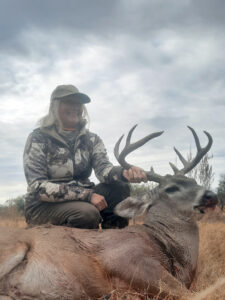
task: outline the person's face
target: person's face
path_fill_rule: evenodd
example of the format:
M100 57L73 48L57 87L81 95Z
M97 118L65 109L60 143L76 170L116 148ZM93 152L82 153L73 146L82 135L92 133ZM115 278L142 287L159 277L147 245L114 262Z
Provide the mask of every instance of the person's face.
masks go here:
M81 120L83 111L82 104L74 102L73 100L63 100L65 101L61 101L59 105L59 112L58 112L61 123L62 121L63 128L74 128L80 121Z

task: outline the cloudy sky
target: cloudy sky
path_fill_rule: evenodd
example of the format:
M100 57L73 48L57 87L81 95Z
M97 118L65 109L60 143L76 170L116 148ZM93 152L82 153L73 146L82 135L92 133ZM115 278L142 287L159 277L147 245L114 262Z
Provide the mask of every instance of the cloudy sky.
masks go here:
M0 150L0 204L8 199L26 193L26 183L23 172L22 159L23 149L27 136L35 127L38 119L47 113L51 91L59 84L73 84L91 97L92 102L87 106L91 121L90 130L100 135L104 141L112 162L116 164L113 154L113 147L120 135L127 132L134 124L139 123L132 140L136 140L151 132L165 130L164 135L147 144L129 156L130 162L148 170L152 164L159 174L171 173L168 161L175 161L174 145L186 156L190 148L195 149L192 136L186 126L189 125L195 128L203 146L208 142L202 130L207 130L213 136L214 142L211 152L214 156L211 161L215 173L214 188L218 183L219 175L225 172L224 162L225 158L225 38L224 30L225 20L225 0L219 0L81 0L47 0L43 1L27 0L0 0Z

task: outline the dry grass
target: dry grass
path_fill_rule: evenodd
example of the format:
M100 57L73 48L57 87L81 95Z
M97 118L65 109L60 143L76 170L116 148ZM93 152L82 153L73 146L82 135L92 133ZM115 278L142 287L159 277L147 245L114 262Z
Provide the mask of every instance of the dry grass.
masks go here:
M199 256L198 267L196 277L191 289L193 296L189 299L196 300L225 300L225 215L218 210L206 216L199 224L200 234L200 241ZM0 218L0 226L17 227L27 227L24 218L15 218L11 219L7 218ZM112 300L127 299L125 300L144 299L149 299L145 296L136 294L123 293L123 295L115 291L110 298Z
M24 218L20 217L13 218L9 218L1 217L0 220L0 227L12 227L21 228L25 228L27 225Z
M212 291L208 291L209 296L204 296L204 298L197 298L195 299L214 300L219 300L225 299L225 216L221 214L218 211L213 214L206 219L211 223L207 223L205 219L199 224L200 234L200 244L199 253L198 268L195 281L192 290L195 291L203 291L209 287ZM218 222L215 216L219 214Z
M20 214L15 206L9 206L5 212L1 212L0 217L0 227L11 227L24 228L27 226L25 220L25 218L20 215L22 214Z

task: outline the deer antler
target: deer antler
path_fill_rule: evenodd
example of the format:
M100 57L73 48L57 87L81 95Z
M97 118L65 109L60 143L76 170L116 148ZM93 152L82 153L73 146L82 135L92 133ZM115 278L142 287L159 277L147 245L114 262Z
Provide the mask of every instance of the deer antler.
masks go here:
M119 153L119 148L122 138L123 140L124 135L123 134L117 142L114 148L114 154L117 160L120 164L120 165L126 169L132 168L130 164L126 162L125 157L130 153L136 149L140 147L150 140L161 135L163 131L150 134L147 136L136 142L131 144L130 142L132 134L134 130L137 126L137 123L136 125L132 127L127 136L126 143L124 149L122 150L120 154ZM160 183L162 180L163 176L159 175L154 172L154 171L152 167L150 171L145 171L147 175L148 180L154 181Z
M206 135L208 138L208 145L207 143L206 147L202 148L201 147L198 136L197 135L194 129L189 126L187 126L191 131L194 137L195 142L197 150L197 151L196 155L192 161L188 162L174 146L174 149L180 160L184 166L184 168L180 170L173 164L171 162L170 165L175 173L173 174L179 174L183 175L187 173L193 169L200 161L205 154L209 151L212 145L213 141L212 137L211 136L208 132L204 131L203 131Z

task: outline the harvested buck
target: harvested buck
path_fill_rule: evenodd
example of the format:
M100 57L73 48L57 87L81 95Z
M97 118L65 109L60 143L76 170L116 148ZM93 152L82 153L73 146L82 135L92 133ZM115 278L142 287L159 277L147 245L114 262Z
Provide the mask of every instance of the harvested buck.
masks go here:
M212 144L212 137L206 132L208 143L205 148L201 148L198 137L193 129L189 127L194 137L197 148L197 155L191 162L187 162L175 148L177 154L184 166L181 170L171 164L174 175L159 176L153 170L146 172L149 180L156 182L160 184L141 199L127 198L116 207L116 213L121 216L131 218L145 213L144 223L140 225L129 226L123 229L101 230L85 230L65 227L45 226L27 229L0 229L0 299L40 299L96 299L109 294L114 289L135 291L148 295L157 295L162 287L161 297L168 295L177 295L180 288L189 288L194 276L198 257L198 230L196 219L200 212L204 212L206 208L213 207L218 203L216 195L200 186L192 179L185 177L185 174L195 167L201 159L209 150ZM126 168L130 166L125 160L126 155L139 147L149 140L158 136L163 132L152 134L134 144L130 144L130 140L134 127L129 132L125 148L120 155L118 150L121 139L116 143L115 154L120 164Z

